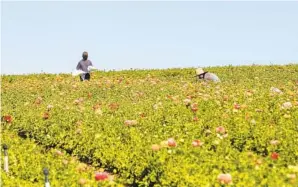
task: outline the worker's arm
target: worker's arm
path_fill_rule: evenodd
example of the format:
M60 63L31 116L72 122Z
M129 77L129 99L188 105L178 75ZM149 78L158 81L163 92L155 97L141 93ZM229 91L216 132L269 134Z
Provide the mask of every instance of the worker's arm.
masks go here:
M91 61L89 61L88 71L96 71L97 69L98 68L94 67Z
M80 70L81 68L81 66L80 61L77 65L76 70Z

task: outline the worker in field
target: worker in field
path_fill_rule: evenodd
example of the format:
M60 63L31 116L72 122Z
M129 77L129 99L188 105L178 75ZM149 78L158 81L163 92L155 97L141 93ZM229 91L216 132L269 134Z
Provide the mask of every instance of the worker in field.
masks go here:
M92 62L89 60L88 59L88 52L84 51L86 52L83 52L82 56L82 60L79 61L77 65L76 70L80 73L78 73L80 76L80 80L83 81L87 80L89 81L91 77L90 72L95 69L93 66Z
M201 68L197 68L199 69L196 69L196 74L197 80L201 80L200 79L209 81L220 82L220 80L217 75L213 73L209 73L208 71L204 72L205 71Z

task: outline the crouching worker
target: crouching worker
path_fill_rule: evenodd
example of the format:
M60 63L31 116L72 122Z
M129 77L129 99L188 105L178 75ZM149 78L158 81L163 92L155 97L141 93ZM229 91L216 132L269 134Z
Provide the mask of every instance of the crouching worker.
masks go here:
M220 82L220 80L217 75L213 73L205 72L204 71L202 68L198 68L197 70L196 68L196 74L197 80L203 79L204 80L218 82Z
M80 80L82 81L86 80L90 80L91 77L90 72L90 71L94 69L92 62L89 60L88 59L88 54L87 52L83 52L82 56L82 60L78 62L76 69L77 70L79 71L80 76Z

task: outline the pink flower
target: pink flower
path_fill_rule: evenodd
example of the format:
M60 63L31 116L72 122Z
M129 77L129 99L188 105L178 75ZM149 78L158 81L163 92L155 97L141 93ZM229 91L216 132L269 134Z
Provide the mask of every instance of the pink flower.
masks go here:
M176 147L177 146L176 142L173 138L169 138L168 141L168 146L171 147Z
M199 147L203 145L203 144L204 143L199 140L195 140L192 142L192 146L195 147Z
M12 121L12 117L9 115L5 115L7 116L3 116L3 121L8 122L6 123L11 123Z
M191 105L191 109L194 113L195 112L198 110L198 104L195 103Z
M234 109L240 109L242 107L238 104L234 104Z
M273 160L277 160L279 158L279 154L275 152L274 151L271 155L271 159Z
M220 183L223 184L230 184L232 181L232 176L229 174L219 174L217 178Z
M193 119L193 121L198 121L198 117L196 115Z
M42 100L43 100L42 97L38 97L35 101L36 104L41 104Z
M222 126L220 126L216 128L216 132L222 134L224 134L226 132L224 127Z
M152 147L153 152L154 151L158 151L160 148L160 146L156 144L153 144Z
M124 122L126 126L136 125L137 123L137 121L135 120L125 120L125 122Z
M97 181L101 181L109 179L107 178L109 177L107 172L97 172L95 175L95 180Z

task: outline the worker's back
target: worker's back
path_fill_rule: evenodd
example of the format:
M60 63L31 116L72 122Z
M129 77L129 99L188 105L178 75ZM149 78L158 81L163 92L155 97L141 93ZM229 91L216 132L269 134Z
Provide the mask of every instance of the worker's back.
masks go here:
M204 79L206 80L210 80L216 82L220 82L220 80L216 74L212 73L208 73L210 72L206 73Z

